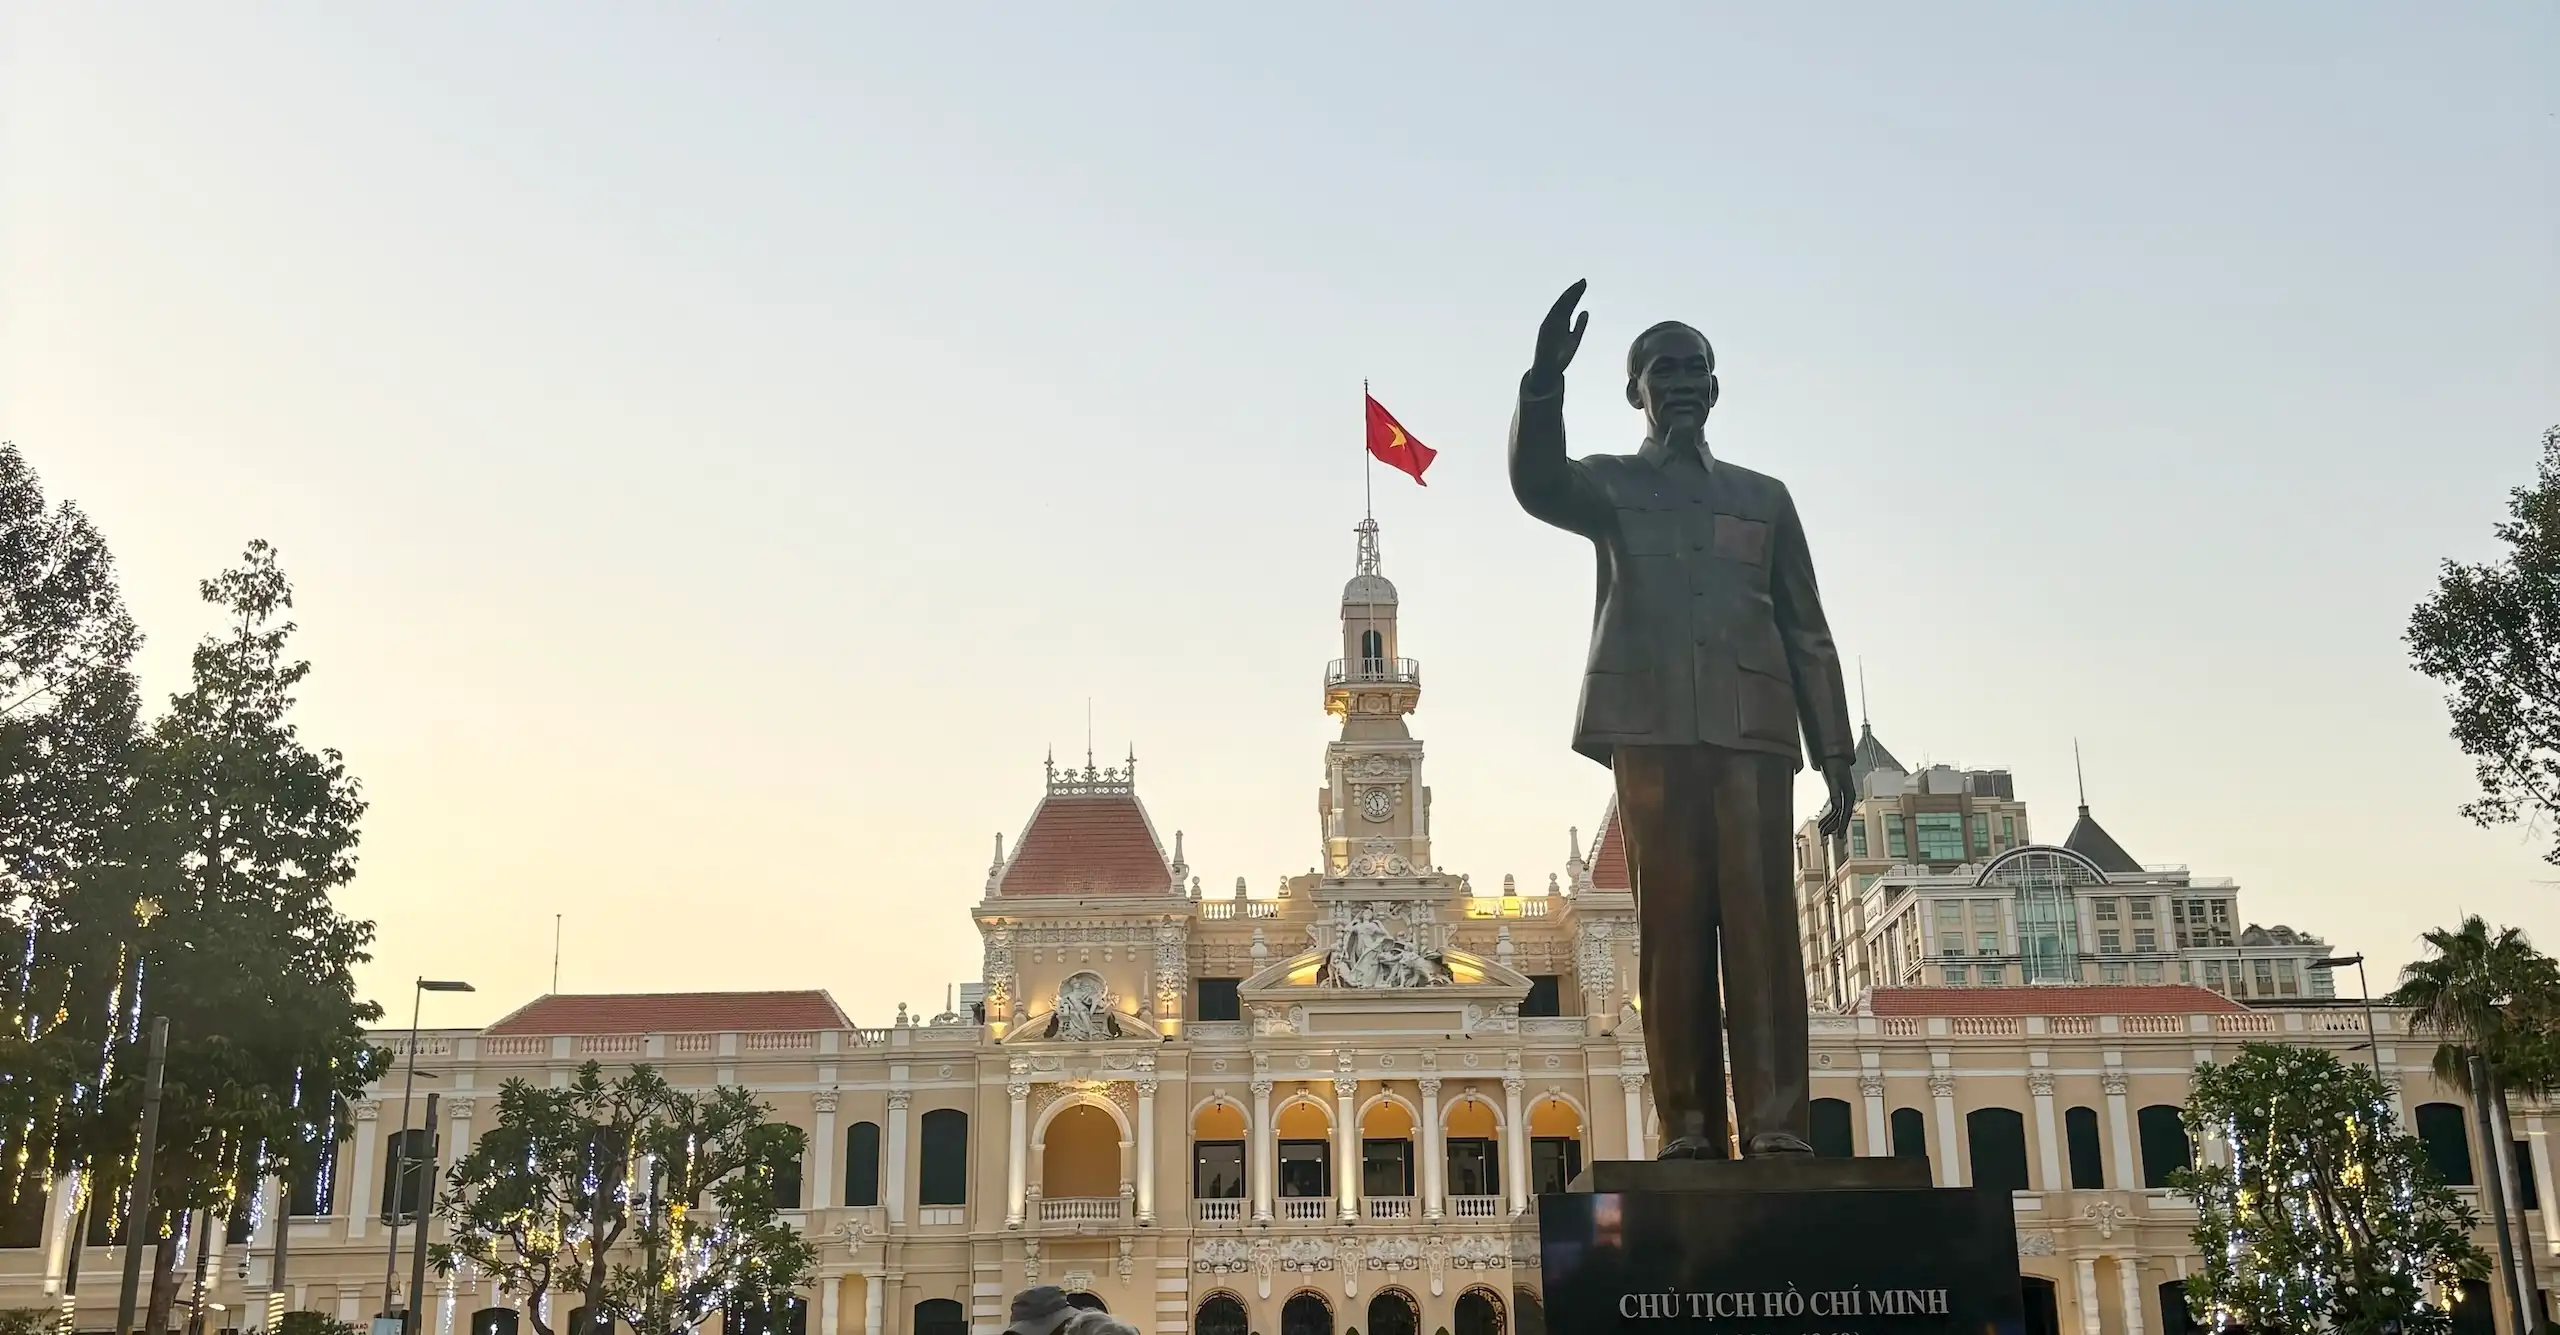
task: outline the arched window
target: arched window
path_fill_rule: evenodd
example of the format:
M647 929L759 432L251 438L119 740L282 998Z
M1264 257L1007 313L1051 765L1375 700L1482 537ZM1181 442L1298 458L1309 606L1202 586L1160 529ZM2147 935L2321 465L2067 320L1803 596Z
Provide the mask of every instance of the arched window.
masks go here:
M1419 1316L1418 1305L1413 1297L1401 1288L1389 1287L1378 1292L1369 1302L1365 1335L1419 1335Z
M294 1217L326 1217L334 1212L335 1183L334 1178L338 1155L338 1142L329 1141L322 1144L316 1157L309 1167L293 1170L288 1177L288 1210Z
M1889 1115L1893 1157L1927 1160L1928 1155L1925 1117L1919 1109L1906 1107L1896 1109Z
M1513 1318L1515 1335L1546 1335L1543 1304L1538 1294L1526 1285L1515 1286L1513 1297Z
M803 1163L801 1157L796 1157L774 1169L772 1184L774 1207L781 1210L796 1210L802 1207L803 1177Z
M1089 1291L1079 1289L1065 1294L1068 1306L1081 1310L1108 1313L1109 1309L1103 1299Z
M2074 1106L2065 1111L2065 1129L2071 1188L2077 1190L2101 1190L2105 1187L2103 1163L2096 1112L2087 1106Z
M1845 1100L1821 1098L1813 1100L1810 1106L1812 1148L1818 1157L1849 1158L1855 1155L1850 1106Z
M1221 1098L1204 1106L1194 1120L1194 1171L1193 1196L1195 1200L1241 1201L1245 1195L1247 1134L1241 1106Z
M1333 1195L1331 1123L1326 1110L1311 1101L1299 1100L1282 1107L1275 1116L1278 1195L1285 1198L1329 1198Z
M2458 1296L2451 1314L2452 1335L2491 1335L2496 1328L2492 1307L2491 1289L2487 1282L2479 1279L2466 1279L2461 1282Z
M1582 1128L1579 1113L1563 1098L1542 1098L1529 1109L1527 1116L1531 1138L1529 1191L1534 1195L1562 1194L1582 1169Z
M2024 1335L2060 1335L2056 1285L2051 1281L2037 1276L2023 1276L2021 1280L2023 1305Z
M924 1113L920 1119L919 1205L966 1205L967 1192L968 1114L954 1109L935 1109Z
M1374 677L1383 671L1384 657L1384 643L1382 634L1374 629L1362 630L1359 640L1362 672L1365 677Z
M1504 1327L1502 1298L1491 1290L1482 1288L1470 1288L1460 1295L1455 1307L1455 1335L1503 1335Z
M567 1324L560 1328L560 1335L613 1335L615 1326L609 1314L598 1314L591 1323L588 1317L588 1309L583 1305L570 1310Z
M1221 1291L1214 1293L1203 1300L1196 1311L1193 1335L1249 1335L1247 1312L1242 1302L1235 1295Z
M469 1320L470 1335L517 1335L519 1327L519 1315L513 1308L493 1306L475 1310Z
M1043 1130L1040 1156L1041 1188L1044 1199L1097 1199L1117 1196L1121 1179L1119 1125L1112 1115L1090 1104L1076 1104L1060 1109Z
M1330 1307L1324 1298L1313 1292L1301 1291L1289 1298L1282 1308L1281 1335L1333 1335L1333 1315Z
M2172 1280L2159 1285L2157 1291L2165 1335L2197 1335L2205 1329L2204 1325L2194 1316L2185 1280Z
M2192 1149L2184 1127L2181 1109L2175 1105L2155 1105L2144 1106L2137 1112L2137 1127L2140 1141L2145 1187L2155 1189L2168 1187L2171 1174L2192 1165Z
M2468 1114L2461 1105L2438 1102L2418 1105L2412 1112L2416 1131L2425 1148L2430 1164L2443 1183L2450 1186L2472 1186L2475 1180L2468 1142Z
M914 1304L912 1326L914 1335L968 1335L967 1317L961 1304L955 1300L937 1298L924 1300Z
M382 1198L382 1217L386 1222L396 1217L403 1221L415 1218L421 1203L427 1196L434 1172L430 1134L421 1127L390 1135L386 1143Z
M844 1199L845 1206L872 1206L880 1203L880 1127L875 1123L863 1121L849 1127L846 1133Z
M1993 1107L1977 1109L1967 1114L1967 1136L1973 1186L1980 1190L2014 1192L2030 1190L2023 1117L2013 1109Z

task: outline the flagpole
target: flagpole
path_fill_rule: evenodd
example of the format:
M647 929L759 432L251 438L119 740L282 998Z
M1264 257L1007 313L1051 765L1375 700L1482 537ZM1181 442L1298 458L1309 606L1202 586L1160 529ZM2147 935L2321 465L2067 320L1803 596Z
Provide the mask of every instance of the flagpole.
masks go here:
M1369 382L1365 377L1363 382L1364 404L1364 413L1361 451L1364 459L1364 518L1374 520L1373 490L1372 486L1374 455L1367 445L1367 403L1371 396Z

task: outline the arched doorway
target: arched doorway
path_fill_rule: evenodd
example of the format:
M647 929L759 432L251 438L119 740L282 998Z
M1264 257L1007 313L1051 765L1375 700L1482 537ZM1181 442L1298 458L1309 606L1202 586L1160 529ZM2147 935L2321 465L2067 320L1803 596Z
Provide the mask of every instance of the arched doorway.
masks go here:
M2492 1290L2484 1280L2466 1279L2461 1282L2458 1297L2450 1314L2452 1335L2490 1335L2496 1328L2492 1305Z
M1242 1106L1221 1097L1203 1106L1193 1121L1194 1154L1193 1195L1196 1215L1204 1222L1240 1220L1247 1186L1246 1176L1247 1127Z
M1389 1287L1378 1292L1369 1303L1365 1335L1419 1335L1419 1308L1413 1296L1401 1288Z
M1383 1097L1370 1105L1361 1116L1362 1157L1360 1182L1363 1198L1378 1203L1370 1206L1373 1218L1411 1218L1416 1179L1413 1149L1415 1125L1411 1112L1401 1102Z
M1111 1114L1086 1103L1063 1108L1047 1124L1042 1134L1041 1189L1044 1201L1117 1198L1121 1179L1119 1123Z
M2024 1335L2060 1335L2056 1284L2049 1280L2031 1275L2021 1278L2024 1322Z
M965 1311L959 1302L948 1299L927 1299L916 1303L913 1309L913 1335L967 1335L968 1325Z
M1066 1301L1072 1307L1082 1310L1108 1313L1108 1306L1099 1296L1085 1290L1077 1290L1066 1293Z
M2185 1280L2170 1280L2159 1285L2157 1290L2164 1329L2171 1335L2200 1335L2206 1326L2194 1316Z
M1281 1335L1333 1335L1333 1315L1329 1303L1319 1294L1302 1290L1290 1297L1282 1308Z
M1515 1286L1513 1297L1513 1314L1515 1335L1546 1335L1542 1300L1538 1293L1525 1286Z
M1284 1105L1274 1116L1278 1180L1277 1195L1285 1201L1330 1199L1333 1194L1332 1129L1329 1111L1313 1100L1301 1098ZM1280 1206L1286 1218L1324 1218L1326 1208L1284 1205Z
M1249 1335L1247 1312L1241 1300L1233 1294L1221 1291L1213 1293L1201 1302L1195 1314L1194 1335Z
M1532 1195L1560 1194L1581 1171L1583 1129L1581 1116L1574 1106L1560 1097L1548 1096L1531 1105L1526 1115L1530 1131L1529 1190Z
M1504 1335L1503 1302L1499 1295L1488 1289L1470 1288L1460 1295L1455 1307L1455 1335Z
M494 1306L480 1309L472 1313L469 1323L470 1335L517 1335L519 1328L519 1314L511 1308Z

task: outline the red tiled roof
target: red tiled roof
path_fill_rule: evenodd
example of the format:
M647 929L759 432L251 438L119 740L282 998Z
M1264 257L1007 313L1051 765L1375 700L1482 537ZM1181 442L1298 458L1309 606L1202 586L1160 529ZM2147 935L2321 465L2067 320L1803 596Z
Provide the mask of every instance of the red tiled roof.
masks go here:
M546 995L514 1011L482 1032L491 1036L522 1035L742 1032L851 1028L851 1023L825 990L789 991L562 995Z
M1595 839L1589 857L1590 873L1594 889L1609 891L1631 890L1632 883L1617 806L1613 798L1607 807L1601 832Z
M1870 994L1869 1009L1878 1017L2240 1013L2248 1008L2207 988L2181 984L2152 985L2051 985L2008 987L1953 987L1877 988Z
M1043 797L995 888L998 895L1116 895L1172 893L1172 870L1135 795L1127 792L1088 796L1051 793Z

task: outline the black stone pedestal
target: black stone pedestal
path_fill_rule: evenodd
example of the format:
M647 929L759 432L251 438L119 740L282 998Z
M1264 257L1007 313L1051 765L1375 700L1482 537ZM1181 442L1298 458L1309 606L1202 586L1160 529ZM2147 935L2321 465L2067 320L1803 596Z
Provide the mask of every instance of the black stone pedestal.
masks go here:
M1575 1181L1572 1191L1539 1200L1545 1319L1555 1335L1613 1332L1682 1335L2022 1335L2024 1325L2013 1209L2008 1193L1931 1187L1924 1160L1788 1158L1733 1161L1600 1162Z

